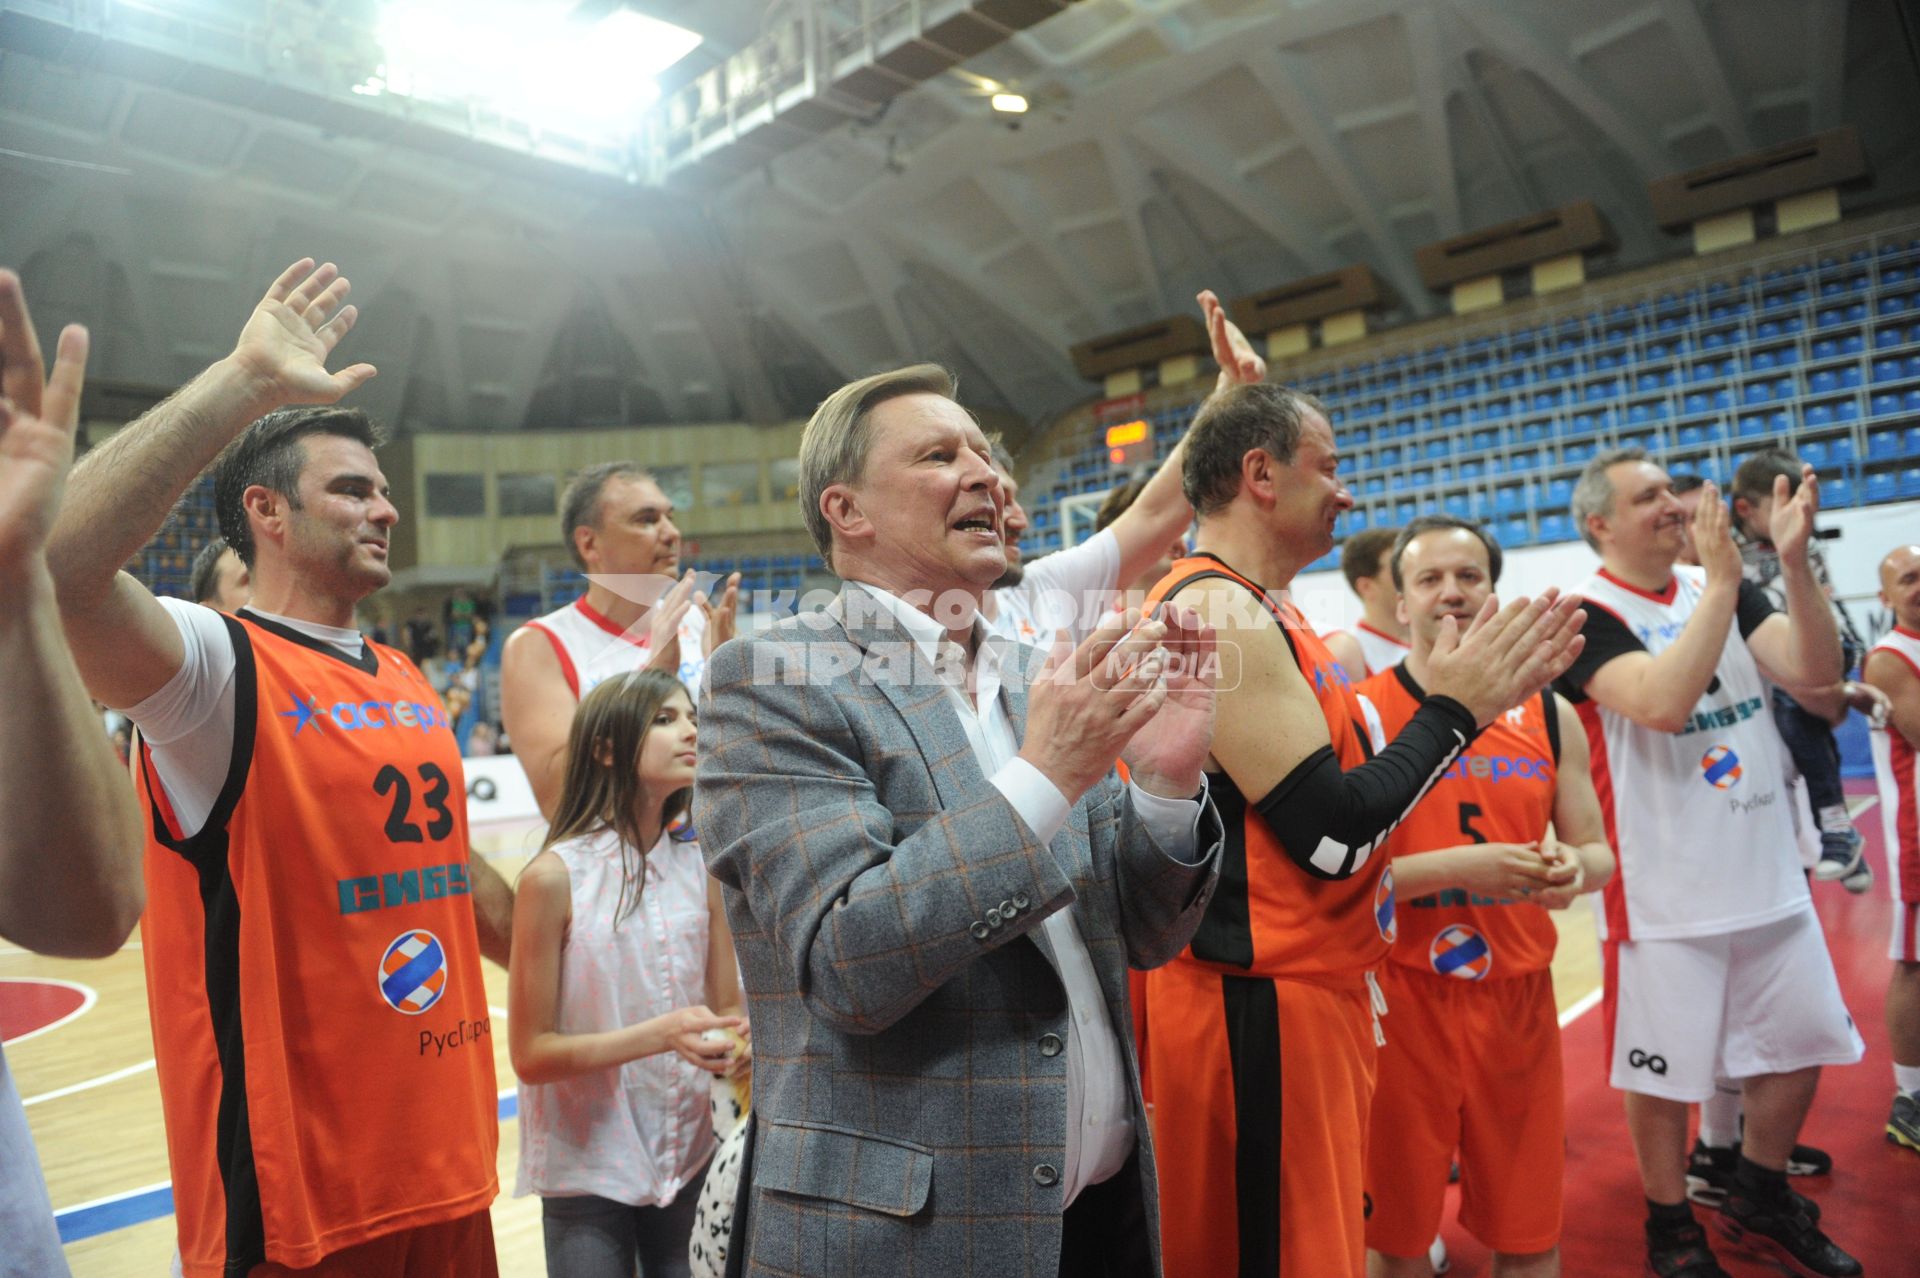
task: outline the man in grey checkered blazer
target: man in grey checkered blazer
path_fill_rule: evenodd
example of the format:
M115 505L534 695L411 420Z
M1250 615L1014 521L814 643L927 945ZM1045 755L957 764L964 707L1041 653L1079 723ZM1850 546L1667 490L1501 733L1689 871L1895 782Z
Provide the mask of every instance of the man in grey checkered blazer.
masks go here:
M711 659L694 812L712 872L722 885L753 1021L755 1141L730 1251L730 1271L758 1275L1156 1275L1159 1270L1155 1174L1130 1033L1126 970L1170 960L1196 929L1217 874L1221 831L1200 771L1213 733L1212 632L1182 609L1137 625L1117 614L1076 650L1061 641L1050 654L987 636L973 610L1004 566L999 530L1004 499L979 428L955 401L943 370L925 365L849 384L820 407L800 446L802 501L811 531L846 584L832 606L725 645ZM1113 759L1128 763L1130 783L1114 778Z

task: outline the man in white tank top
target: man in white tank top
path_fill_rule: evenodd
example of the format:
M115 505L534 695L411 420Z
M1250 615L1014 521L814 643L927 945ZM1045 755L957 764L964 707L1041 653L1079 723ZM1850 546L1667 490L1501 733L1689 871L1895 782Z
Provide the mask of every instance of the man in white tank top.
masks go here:
M1886 841L1889 887L1893 902L1892 973L1884 1007L1894 1062L1896 1093L1886 1129L1888 1140L1920 1154L1920 543L1897 547L1880 562L1881 597L1897 624L1872 647L1865 664L1864 678L1888 697L1892 709L1872 735Z
M1801 869L1783 763L1762 677L1793 686L1825 686L1841 678L1840 637L1806 556L1819 490L1810 467L1794 497L1777 496L1772 523L1788 608L1783 615L1743 577L1725 506L1708 484L1692 525L1702 568L1678 566L1687 520L1665 472L1637 448L1604 454L1585 467L1572 500L1576 523L1604 566L1578 590L1587 607L1586 648L1562 681L1590 734L1596 785L1620 862L1600 919L1607 952L1611 1079L1621 1091L1649 1205L1647 1272L1659 1278L1723 1278L1686 1199L1688 1105L1713 1096L1715 1075L1743 1080L1748 1120L1743 1154L1715 1225L1729 1237L1806 1275L1858 1275L1862 1268L1822 1233L1804 1201L1786 1189L1785 1166L1825 1065L1854 1063L1865 1050L1844 1005Z
M603 679L647 667L674 672L698 701L708 654L735 632L739 574L730 576L716 604L696 589L692 572L681 577L681 536L673 520L673 505L655 480L634 461L613 461L586 468L572 479L562 499L562 532L576 563L590 576L584 597L518 628L504 644L501 673L503 724L545 816L551 818L564 776L566 741L578 701Z

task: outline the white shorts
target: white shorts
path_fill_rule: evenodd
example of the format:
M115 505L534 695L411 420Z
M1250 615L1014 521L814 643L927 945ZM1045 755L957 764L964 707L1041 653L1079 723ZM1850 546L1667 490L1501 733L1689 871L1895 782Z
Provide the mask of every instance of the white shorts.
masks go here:
M1920 962L1920 903L1904 901L1897 837L1890 829L1884 879L1892 902L1890 957L1897 962L1909 963Z
M1865 1046L1845 1005L1817 917L1810 907L1786 919L1731 934L1616 943L1615 1010L1610 1080L1614 1088L1691 1103L1710 1099L1717 1078L1740 1079L1860 1061Z

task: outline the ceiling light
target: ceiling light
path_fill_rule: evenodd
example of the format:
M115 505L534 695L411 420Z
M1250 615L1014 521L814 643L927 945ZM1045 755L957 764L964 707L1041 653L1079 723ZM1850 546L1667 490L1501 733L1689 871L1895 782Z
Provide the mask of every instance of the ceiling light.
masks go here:
M991 99L991 106L995 111L1008 114L1023 114L1029 110L1030 103L1026 97L1018 93L1005 92L994 94Z
M381 13L378 36L387 60L357 93L387 93L489 111L530 126L599 138L625 138L638 128L641 112L660 95L654 78L703 43L694 32L622 7L591 23L572 18L578 0L390 0Z

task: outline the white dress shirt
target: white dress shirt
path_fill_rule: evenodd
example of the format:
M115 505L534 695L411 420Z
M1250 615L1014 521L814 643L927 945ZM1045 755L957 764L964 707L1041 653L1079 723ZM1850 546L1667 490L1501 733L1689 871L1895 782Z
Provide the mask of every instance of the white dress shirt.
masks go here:
M1089 954L1070 907L1049 915L1042 923L1043 951L1053 962L1067 994L1072 1027L1067 1037L1067 1122L1064 1179L1067 1205L1087 1186L1109 1179L1124 1167L1137 1142L1123 1052ZM983 771L1039 840L1049 842L1065 824L1072 806L1045 774L1020 757L1013 724L999 696L1002 660L1017 651L1005 640L985 632L982 620L975 618L974 692L970 699L963 678L949 678L944 686ZM1136 815L1169 854L1191 859L1196 847L1200 804L1192 799L1167 799L1129 785ZM964 671L964 659L941 624L889 592L868 583L847 582L869 593L900 625L929 664L943 675Z
M1111 610L1118 586L1122 552L1110 527L1071 547L1028 561L1020 585L991 591L992 615L981 614L988 634L1049 648L1057 631L1066 630L1072 642L1078 645Z

